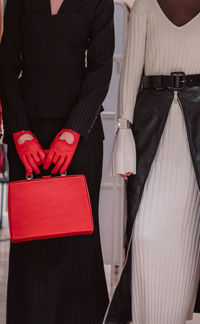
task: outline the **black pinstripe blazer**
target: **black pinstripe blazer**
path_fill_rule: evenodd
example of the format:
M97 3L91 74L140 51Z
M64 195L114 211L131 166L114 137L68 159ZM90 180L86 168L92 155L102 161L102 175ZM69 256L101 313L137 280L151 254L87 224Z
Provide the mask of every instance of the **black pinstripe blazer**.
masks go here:
M4 31L0 48L0 93L2 102L5 137L8 141L14 131L31 129L31 120L36 119L64 119L63 127L74 130L86 138L94 126L98 129L92 133L102 138L102 127L99 115L103 109L102 105L108 90L112 72L112 60L114 48L113 0L64 0L57 15L51 16L50 0L7 0L4 18Z

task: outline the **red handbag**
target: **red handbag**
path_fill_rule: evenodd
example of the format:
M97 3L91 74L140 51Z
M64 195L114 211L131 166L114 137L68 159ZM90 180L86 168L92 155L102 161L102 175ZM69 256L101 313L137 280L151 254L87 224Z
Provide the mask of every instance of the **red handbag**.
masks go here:
M35 179L9 182L8 203L9 223L11 239L13 243L19 242L61 237L76 235L81 235L92 234L94 229L90 200L86 180L84 175L72 175L56 177L46 176L39 179Z

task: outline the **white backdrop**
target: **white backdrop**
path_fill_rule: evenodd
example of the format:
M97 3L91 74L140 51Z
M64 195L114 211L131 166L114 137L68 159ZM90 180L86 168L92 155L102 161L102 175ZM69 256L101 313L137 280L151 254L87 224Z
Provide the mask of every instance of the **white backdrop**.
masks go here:
M100 220L102 244L103 250L104 260L106 264L116 264L121 265L121 255L123 244L123 231L124 211L123 190L124 192L123 182L120 177L112 178L109 177L109 168L115 133L117 118L116 113L117 109L118 93L119 81L127 34L128 22L128 10L126 6L119 1L116 1L115 6L115 29L116 43L114 56L113 73L109 92L104 104L105 112L102 113L102 116L105 134L104 151L104 159L103 176L100 200Z

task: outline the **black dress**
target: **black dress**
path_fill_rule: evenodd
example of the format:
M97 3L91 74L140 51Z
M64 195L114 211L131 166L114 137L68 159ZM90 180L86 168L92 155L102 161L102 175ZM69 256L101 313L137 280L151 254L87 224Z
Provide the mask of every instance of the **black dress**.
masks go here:
M79 145L68 170L69 174L85 173L89 189L93 213L95 228L94 234L90 236L80 236L15 244L11 244L7 304L7 324L101 324L108 302L108 297L104 272L99 232L98 211L99 195L102 171L103 141L104 137L100 113L103 109L102 104L108 90L112 69L112 59L114 46L113 19L113 0L64 0L57 16L51 16L50 0L7 0L4 23L4 33L0 48L0 85L5 135L4 140L8 145L8 156L10 168L10 180L16 180L25 179L25 169L18 156L12 138L12 133L21 130L30 130L35 134L43 148L47 149L58 132L63 128L69 128L81 134ZM41 169L40 176L49 173ZM87 49L87 60L85 65L85 53Z

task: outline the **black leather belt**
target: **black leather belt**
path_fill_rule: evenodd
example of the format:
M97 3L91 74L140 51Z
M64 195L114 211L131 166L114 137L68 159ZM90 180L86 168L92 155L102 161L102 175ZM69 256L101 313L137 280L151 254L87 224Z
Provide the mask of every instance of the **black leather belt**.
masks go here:
M200 74L187 75L183 72L172 72L171 75L164 75L148 76L144 76L142 79L142 85L141 83L142 88L153 88L158 89L167 88L173 90L181 90L195 86L200 86Z

